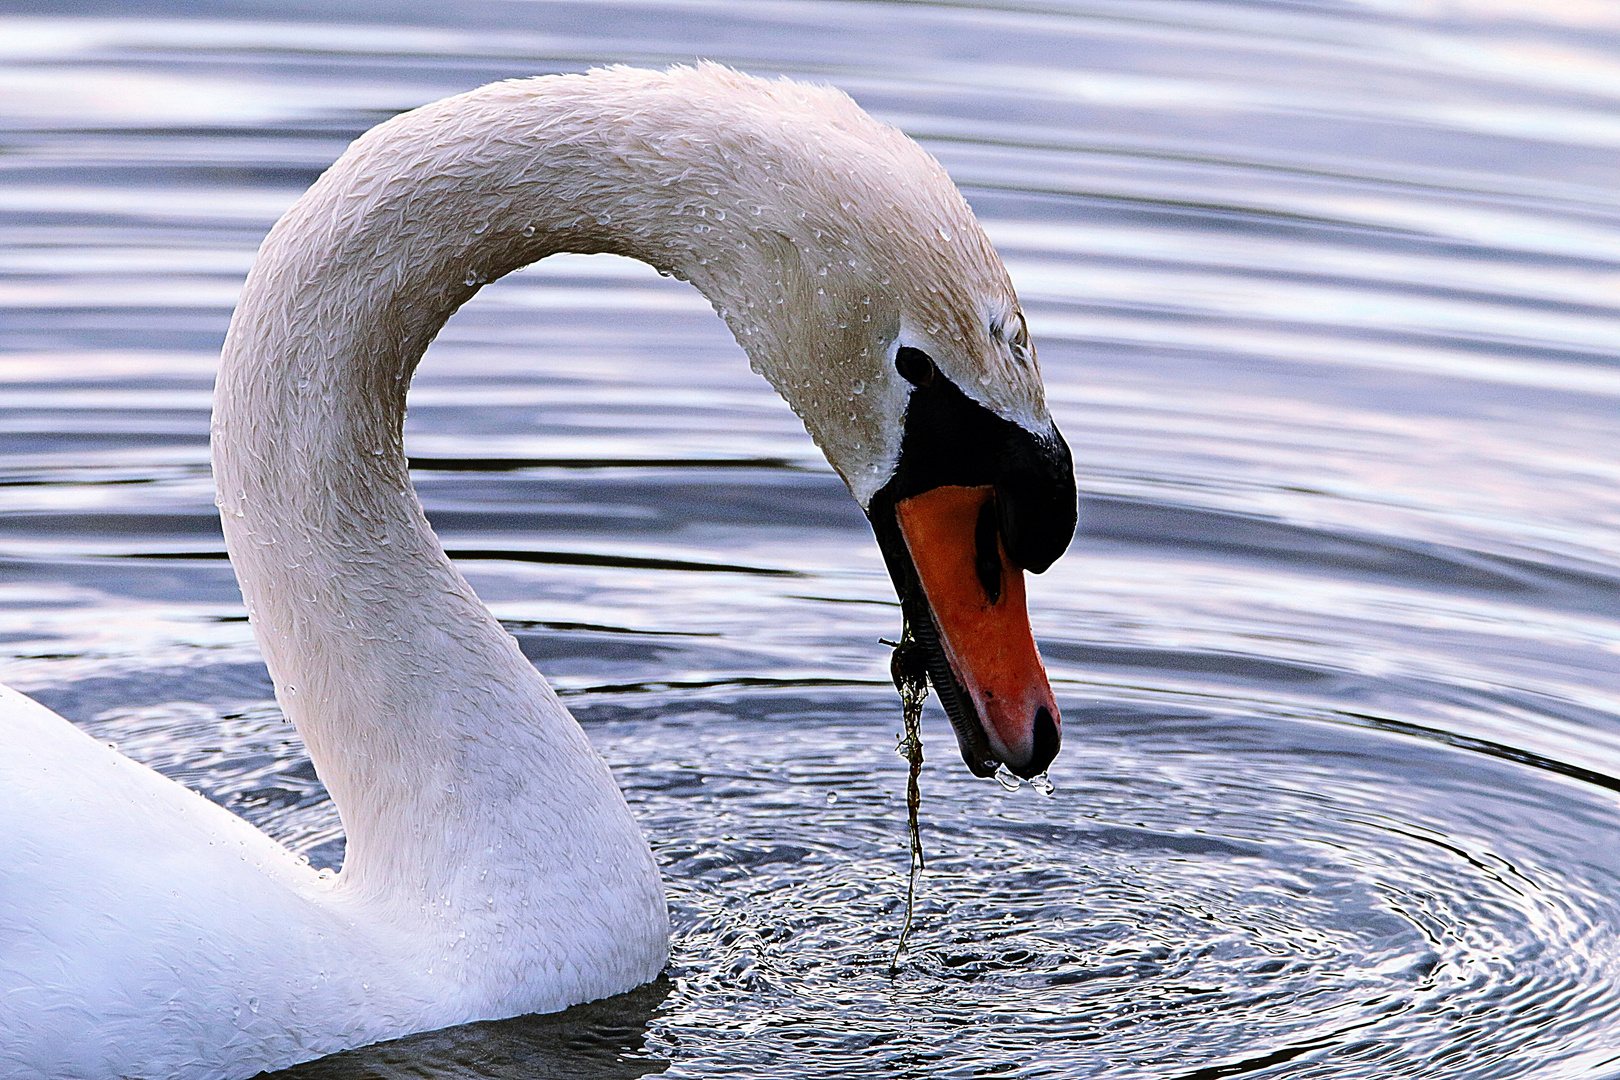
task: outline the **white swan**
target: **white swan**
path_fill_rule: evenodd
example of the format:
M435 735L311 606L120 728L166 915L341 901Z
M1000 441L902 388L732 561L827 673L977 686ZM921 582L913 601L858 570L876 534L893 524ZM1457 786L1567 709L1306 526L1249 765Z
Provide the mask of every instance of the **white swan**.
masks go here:
M928 666L974 771L1039 772L1058 750L1058 718L1024 618L1021 568L1045 569L1073 534L1075 502L1067 451L1051 422L1014 294L1002 266L942 168L901 134L870 119L841 93L704 66L659 73L622 68L496 84L404 114L363 135L271 231L249 276L223 352L213 423L216 484L227 544L282 707L297 725L342 817L348 846L342 874L325 879L241 819L93 740L23 695L0 689L0 1077L236 1078L414 1031L565 1006L622 991L655 977L667 959L667 919L658 871L609 773L568 713L443 554L410 487L400 438L406 388L417 360L449 315L485 282L555 252L619 252L691 281L716 305L755 365L789 401L871 518Z

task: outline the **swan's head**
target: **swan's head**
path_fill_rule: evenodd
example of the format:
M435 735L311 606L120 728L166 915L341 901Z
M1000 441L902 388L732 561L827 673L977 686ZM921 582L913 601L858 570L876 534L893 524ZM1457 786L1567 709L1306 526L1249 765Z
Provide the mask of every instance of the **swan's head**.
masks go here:
M1076 526L1076 491L1069 449L1054 424L1028 427L973 398L921 347L903 344L896 349L896 372L911 385L902 416L902 432L894 466L865 506L916 642L913 657L896 656L896 679L907 661L925 669L955 729L964 761L977 776L994 773L1000 763L1025 778L1044 772L1061 747L1061 718L1030 631L1025 603L1023 571L1044 572L1068 545Z
M652 77L706 119L658 147L666 168L682 165L672 217L692 226L673 230L658 257L710 297L752 359L794 409L869 516L929 675L959 736L964 759L977 775L993 773L1001 763L1026 778L1043 772L1060 747L1060 718L1024 612L1023 571L1042 572L1066 549L1076 526L1076 492L1069 450L1047 410L1036 357L1009 277L964 199L939 164L904 134L874 120L837 90L752 78L707 65Z

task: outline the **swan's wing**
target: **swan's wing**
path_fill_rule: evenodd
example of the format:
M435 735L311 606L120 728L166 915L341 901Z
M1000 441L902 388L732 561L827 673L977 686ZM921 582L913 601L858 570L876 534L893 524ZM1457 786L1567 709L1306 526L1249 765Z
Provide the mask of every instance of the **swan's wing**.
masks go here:
M377 957L356 957L363 944L351 921L324 899L332 887L272 839L235 815L97 741L38 703L0 685L0 1033L0 1075L8 1077L241 1076L371 1040L363 982Z

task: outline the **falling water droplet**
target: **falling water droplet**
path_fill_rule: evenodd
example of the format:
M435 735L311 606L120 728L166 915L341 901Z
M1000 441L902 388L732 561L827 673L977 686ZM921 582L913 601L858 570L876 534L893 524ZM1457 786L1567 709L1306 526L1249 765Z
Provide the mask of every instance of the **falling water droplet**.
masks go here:
M826 795L826 803L830 806L834 805L838 800L838 796L836 792L829 791Z
M1004 790L1011 792L1018 790L1022 782L1005 764L999 764L994 777Z
M1043 772L1030 780L1031 787L1040 794L1046 797L1052 797L1055 793L1055 786L1049 778L1047 773Z

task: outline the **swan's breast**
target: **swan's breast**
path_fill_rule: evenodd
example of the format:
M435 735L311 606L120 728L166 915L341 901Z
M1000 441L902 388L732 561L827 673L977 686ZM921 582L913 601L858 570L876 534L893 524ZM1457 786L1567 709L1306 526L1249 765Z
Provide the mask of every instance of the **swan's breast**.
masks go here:
M274 841L238 817L109 748L24 696L0 686L0 916L0 1069L5 1077L211 1077L224 1060L237 1075L393 1035L413 997L399 958L329 900L334 888ZM379 996L368 983L397 980Z

